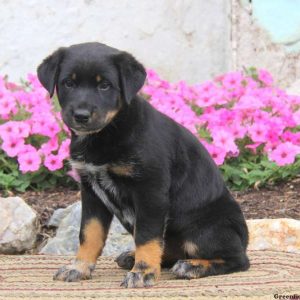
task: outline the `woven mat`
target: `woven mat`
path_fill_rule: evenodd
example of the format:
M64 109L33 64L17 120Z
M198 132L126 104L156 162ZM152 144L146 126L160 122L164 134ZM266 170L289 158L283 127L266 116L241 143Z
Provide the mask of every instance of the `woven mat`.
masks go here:
M236 297L241 298L247 297L266 299L274 299L274 294L289 295L300 294L300 255L296 254L272 251L248 251L251 262L251 268L246 272L235 273L227 275L222 275L192 280L178 280L167 270L163 270L160 281L153 288L133 289L124 289L119 286L126 271L119 269L111 257L100 258L92 280L72 283L53 281L52 276L58 267L68 263L71 257L38 255L32 256L0 256L0 299L129 299L139 299L144 298L151 299L199 299L211 297L223 299L227 296L231 299Z

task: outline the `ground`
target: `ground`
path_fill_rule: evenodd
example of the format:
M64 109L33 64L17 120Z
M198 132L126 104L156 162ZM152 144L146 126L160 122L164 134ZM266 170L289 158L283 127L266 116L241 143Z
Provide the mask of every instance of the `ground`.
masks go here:
M254 189L242 192L233 192L233 194L242 207L246 219L271 218L289 218L300 219L300 203L299 199L300 191L300 175L299 177L289 182L263 188L259 190ZM40 233L38 239L38 245L41 246L45 243L47 239L55 234L55 228L49 228L47 225L48 220L54 211L59 208L64 208L80 199L80 192L76 190L61 189L40 192L30 191L20 195L33 209L37 211L41 227Z

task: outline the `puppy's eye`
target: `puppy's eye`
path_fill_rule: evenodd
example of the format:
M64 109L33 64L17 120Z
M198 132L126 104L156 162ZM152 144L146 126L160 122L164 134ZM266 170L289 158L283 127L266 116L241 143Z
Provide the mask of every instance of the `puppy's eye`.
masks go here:
M66 79L64 82L64 86L67 88L72 88L76 86L75 82L71 79L69 78L70 79Z
M99 90L103 90L105 91L109 89L110 89L111 85L111 84L110 82L106 80L102 80L98 85L97 87Z

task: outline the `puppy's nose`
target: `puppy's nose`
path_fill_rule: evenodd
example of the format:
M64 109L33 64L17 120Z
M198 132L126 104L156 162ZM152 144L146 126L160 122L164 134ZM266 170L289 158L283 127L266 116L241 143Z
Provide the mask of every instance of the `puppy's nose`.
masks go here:
M88 122L91 116L91 114L88 110L82 109L78 109L74 111L74 118L77 123L84 124Z

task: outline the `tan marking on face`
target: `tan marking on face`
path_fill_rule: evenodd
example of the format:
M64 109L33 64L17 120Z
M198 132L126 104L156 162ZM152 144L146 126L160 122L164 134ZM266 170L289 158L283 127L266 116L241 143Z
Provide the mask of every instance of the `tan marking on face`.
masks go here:
M197 254L198 250L198 246L194 243L190 241L186 241L183 246L185 252L191 256L193 256Z
M110 111L106 114L105 119L105 123L109 123L115 116L118 112L118 110L111 110L113 111Z
M76 73L72 73L71 79L74 80L76 80L76 76L77 78Z
M122 176L129 176L133 175L133 166L128 164L129 165L123 164L113 164L108 167L108 171L109 171L117 175Z
M161 267L161 262L163 253L163 249L161 243L157 240L153 240L148 242L143 245L138 246L135 251L135 265L139 263L145 263L149 267L145 270L142 271L145 273L154 273L156 278L159 276ZM133 266L132 272L137 272L139 271L138 267Z
M100 75L97 75L96 78L96 82L99 83L102 79Z
M101 253L106 239L107 233L97 218L92 219L85 225L83 233L84 237L83 243L80 246L76 258L81 261L94 264Z

